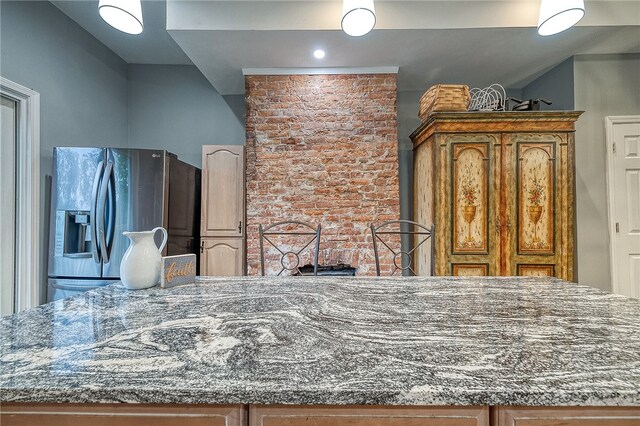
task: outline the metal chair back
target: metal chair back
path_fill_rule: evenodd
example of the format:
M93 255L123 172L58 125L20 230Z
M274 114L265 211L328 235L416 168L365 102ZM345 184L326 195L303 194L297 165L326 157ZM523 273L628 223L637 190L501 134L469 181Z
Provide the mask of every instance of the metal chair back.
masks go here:
M407 272L415 276L414 263L414 259L417 249L426 245L428 241L430 244L430 263L431 275L434 275L435 262L434 261L434 225L428 227L412 221L404 220L394 220L385 222L377 226L373 224L370 225L373 240L373 244L377 275L381 276L380 259L380 249L387 249L392 255L394 268L391 275L398 273L402 274ZM410 250L402 250L400 240L403 235L407 235L411 237ZM392 238L397 235L399 238Z
M277 275L282 275L285 271L289 271L291 275L295 275L299 274L300 260L300 256L302 252L309 248L314 244L316 253L312 253L314 272L317 276L319 248L321 229L320 224L315 228L308 224L297 221L283 221L264 227L259 224L260 245L261 274L265 277L265 241L270 246L276 249L280 258L280 264L281 268ZM278 237L286 238L290 237L298 244L290 244L287 242L280 242ZM291 245L302 246L299 249L290 247Z

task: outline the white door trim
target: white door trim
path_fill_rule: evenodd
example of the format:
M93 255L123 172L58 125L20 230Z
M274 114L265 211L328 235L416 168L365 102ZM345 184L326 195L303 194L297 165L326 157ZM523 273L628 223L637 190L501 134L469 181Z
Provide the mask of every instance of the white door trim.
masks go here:
M616 233L615 219L617 216L615 209L614 190L614 169L613 146L614 142L613 135L613 126L616 124L623 124L636 123L640 122L640 115L630 115L628 116L611 116L605 117L605 121L606 135L605 139L606 173L606 185L608 197L607 200L608 207L609 239L609 243L611 267L611 281L613 293L619 294L618 282L619 272L617 269L617 260L615 246L613 243L613 239Z
M41 276L40 271L40 250L42 246L40 234L40 94L34 91L4 78L0 76L0 93L5 96L17 101L18 124L17 133L18 146L16 148L17 165L16 190L19 195L16 207L16 312L36 306L40 303Z

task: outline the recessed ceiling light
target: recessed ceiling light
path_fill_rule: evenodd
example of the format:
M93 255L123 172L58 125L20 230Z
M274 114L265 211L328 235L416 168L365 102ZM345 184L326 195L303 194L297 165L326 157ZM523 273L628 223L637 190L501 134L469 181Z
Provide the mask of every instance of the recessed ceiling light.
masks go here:
M320 49L318 49L313 52L314 57L318 59L321 59L325 57L325 51Z

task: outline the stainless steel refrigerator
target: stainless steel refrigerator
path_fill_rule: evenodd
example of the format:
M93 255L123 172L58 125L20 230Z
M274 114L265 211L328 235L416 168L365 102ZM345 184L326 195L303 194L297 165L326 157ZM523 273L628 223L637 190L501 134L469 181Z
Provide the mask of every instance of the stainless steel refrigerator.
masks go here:
M118 281L120 263L129 243L121 232L149 230L161 225L168 230L168 240L162 255L198 253L200 212L200 169L178 160L176 156L163 150L123 149L119 148L75 148L59 147L54 149L47 299L51 301Z

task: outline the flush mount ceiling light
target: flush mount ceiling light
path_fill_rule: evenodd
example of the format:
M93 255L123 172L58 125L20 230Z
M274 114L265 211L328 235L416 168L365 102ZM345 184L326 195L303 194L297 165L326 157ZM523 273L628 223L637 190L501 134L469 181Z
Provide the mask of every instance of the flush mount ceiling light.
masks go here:
M581 20L585 13L584 0L541 0L538 27L538 33L543 36L553 35L563 31L571 27Z
M320 49L318 49L313 52L314 57L318 59L321 59L325 57L325 51Z
M361 36L366 34L372 30L375 25L376 20L374 4L374 0L343 0L343 9L341 25L344 32L351 36Z
M98 10L100 15L109 25L123 32L130 34L140 34L143 29L143 22L141 6L141 0L99 0Z

